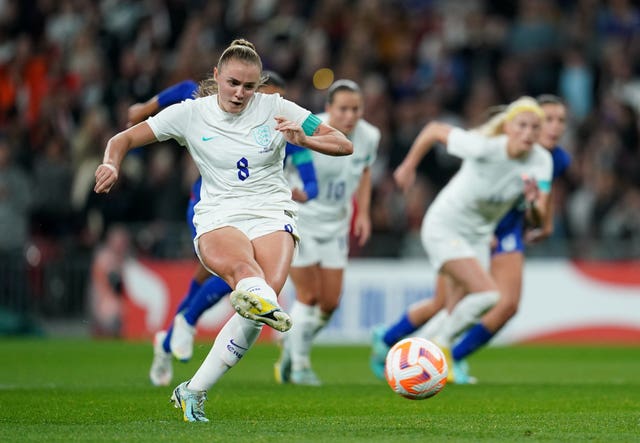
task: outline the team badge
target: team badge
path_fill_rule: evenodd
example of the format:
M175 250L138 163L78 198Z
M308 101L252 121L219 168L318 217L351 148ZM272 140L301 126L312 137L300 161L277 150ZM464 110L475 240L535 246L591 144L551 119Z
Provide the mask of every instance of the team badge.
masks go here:
M260 146L265 147L269 145L271 141L271 129L268 125L263 125L253 129L252 133L255 140Z

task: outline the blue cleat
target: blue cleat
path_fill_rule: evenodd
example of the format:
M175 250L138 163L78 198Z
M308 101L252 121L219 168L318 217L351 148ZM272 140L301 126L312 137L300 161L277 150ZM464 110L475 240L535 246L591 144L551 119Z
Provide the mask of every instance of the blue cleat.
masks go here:
M209 422L204 413L204 402L207 398L206 391L195 391L187 388L189 381L186 381L177 386L174 390L170 399L173 403L175 408L183 409L183 420L186 422Z
M322 383L313 370L309 367L305 367L298 370L292 370L290 379L291 383L296 385L313 386L321 386Z
M452 371L450 371L454 373L454 378L453 383L458 384L477 384L478 381L476 377L471 376L469 373L469 366L467 361L464 359L462 360L453 360Z
M382 325L374 327L372 334L372 346L370 360L370 368L376 377L381 380L385 380L385 374L384 376L386 356L390 348L384 341L383 338L386 332L386 328Z

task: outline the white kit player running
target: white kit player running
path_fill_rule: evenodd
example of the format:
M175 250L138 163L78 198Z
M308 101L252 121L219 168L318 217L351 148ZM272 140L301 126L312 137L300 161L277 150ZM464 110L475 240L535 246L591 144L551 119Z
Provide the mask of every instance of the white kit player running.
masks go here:
M176 407L182 409L184 421L208 421L204 413L206 393L224 374L240 360L257 339L264 324L283 332L291 327L290 317L280 309L276 299L286 280L297 239L296 217L297 205L291 200L291 191L282 167L286 142L331 155L350 155L353 151L352 143L340 132L323 123L307 110L276 94L270 95L255 92L261 82L262 62L253 45L245 40L235 40L221 55L212 77L201 84L197 98L167 107L155 116L113 136L107 144L103 162L96 170L95 192L108 192L116 182L123 157L132 148L172 138L189 150L203 178L200 201L195 208L194 223L196 230L194 244L198 257L206 268L224 279L234 290L230 297L237 314L231 317L217 336L211 350L191 380L181 383L173 392L172 399Z
M509 105L505 111L492 119L479 131L467 131L437 122L429 123L417 137L405 159L393 174L399 187L406 191L414 183L417 165L435 142L445 143L449 152L464 159L458 172L438 195L427 211L422 224L421 237L431 266L446 279L452 290L447 292L447 297L456 298L447 302L455 306L433 339L442 347L451 365L450 346L457 336L479 320L481 315L494 305L500 296L497 284L489 273L490 247L492 236L498 222L523 194L533 218L543 220L552 178L552 158L548 151L537 143L544 113L535 100L529 97L522 97Z
M313 339L326 324L338 306L349 249L349 227L352 211L352 196L356 201L356 210L353 229L360 245L364 245L372 232L369 211L371 195L371 167L375 160L381 135L378 129L362 119L363 109L363 98L359 86L351 80L337 80L328 90L325 113L318 115L322 120L347 135L354 145L354 154L348 158L338 158L312 154L319 190L317 198L300 205L298 225L301 239L298 255L294 259L290 274L296 293L296 299L290 311L294 325L282 340L281 357L275 365L275 377L277 382L320 386L320 381L311 367L310 355Z

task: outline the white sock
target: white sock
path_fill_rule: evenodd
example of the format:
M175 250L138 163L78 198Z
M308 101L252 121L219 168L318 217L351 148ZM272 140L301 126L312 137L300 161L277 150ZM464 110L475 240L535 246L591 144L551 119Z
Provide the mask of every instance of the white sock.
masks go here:
M499 291L485 291L466 295L456 304L453 310L449 315L438 334L433 339L443 346L450 347L457 336L480 320L482 314L495 305L499 298Z
M257 277L247 277L238 281L235 289L251 292L273 303L277 303L277 295L273 289L269 286L263 278Z
M293 304L290 310L290 314L293 325L289 331L286 340L286 344L289 348L292 361L292 370L299 370L306 367L310 367L310 354L311 344L317 325L317 320L316 307L312 305L307 305L296 300Z
M446 309L441 309L429 320L419 329L415 333L414 335L425 338L429 340L433 340L438 334L447 320L449 315Z
M188 388L194 390L202 391L207 390L212 386L233 366L237 364L258 338L262 329L263 324L245 318L235 313L223 327L216 338L212 347L209 353L189 383Z
M314 330L312 335L312 339L314 339L320 331L324 328L331 318L333 313L327 313L322 311L319 306L316 306L315 313L314 315L316 320L316 326Z

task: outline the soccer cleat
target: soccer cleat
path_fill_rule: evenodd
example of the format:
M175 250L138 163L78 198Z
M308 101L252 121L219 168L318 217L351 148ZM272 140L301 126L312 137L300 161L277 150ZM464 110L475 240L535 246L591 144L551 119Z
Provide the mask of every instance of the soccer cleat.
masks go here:
M277 383L281 384L285 384L290 382L291 372L291 358L285 339L281 343L281 353L279 358L274 365L274 376Z
M383 338L386 332L386 328L382 325L374 327L372 334L372 340L370 362L370 368L376 377L381 380L385 380L385 374L384 376L386 357L390 348L384 341Z
M309 367L305 367L298 370L292 370L290 378L291 383L296 385L315 386L321 386L321 382L313 370Z
M186 422L209 422L204 413L204 402L207 398L206 391L196 391L187 388L189 381L185 381L176 387L173 392L170 401L173 402L175 408L180 408L183 412L183 420Z
M170 347L173 354L178 360L185 362L191 358L193 354L193 345L196 329L187 322L183 314L177 314L174 320L172 334L170 340Z
M445 358L448 367L447 380L448 383L456 383L455 375L453 368L453 360L450 348L441 344L435 340L432 340L441 350Z
M454 360L453 365L449 371L454 373L454 384L477 384L478 381L476 377L471 376L469 373L469 366L466 360L465 359L461 360Z
M292 323L289 315L281 310L277 303L273 303L249 291L236 290L231 293L230 298L231 303L238 314L248 319L263 323L281 332L287 332L291 327Z
M149 374L150 379L153 385L158 386L167 386L171 381L173 376L172 359L172 354L164 351L163 344L166 337L166 331L158 331L154 337L154 355Z

